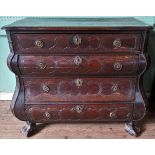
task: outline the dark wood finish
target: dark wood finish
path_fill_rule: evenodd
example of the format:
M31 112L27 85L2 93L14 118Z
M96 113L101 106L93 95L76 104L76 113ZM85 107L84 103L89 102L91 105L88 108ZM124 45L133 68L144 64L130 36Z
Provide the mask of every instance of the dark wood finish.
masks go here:
M119 122L115 122L118 120L111 121L107 120L107 121L103 123L99 122L94 122L96 123L90 122L82 123L70 123L61 122L63 123L54 122L50 124L37 124L37 128L34 133L32 137L28 137L31 139L121 139L135 139L136 138L125 133L123 127L123 123ZM22 125L25 125L25 122L20 121L14 117L13 116L10 110L9 105L12 101L0 101L0 138L3 139L9 138L9 139L13 138L19 139L24 138L20 131ZM143 130L143 134L140 135L142 136L136 137L137 140L138 139L154 139L155 137L155 115L154 111L153 113L148 112L148 113L144 120L140 123Z
M82 78L72 78L68 77L66 78L54 77L50 79L43 78L37 79L27 78L29 79L24 79L25 95L25 102L47 102L45 101L62 102L77 101L84 102L95 102L100 101L98 102L117 101L134 101L135 99L135 86L136 82L135 78ZM81 85L79 87L77 84L78 81L82 81Z
M35 133L36 131L36 127L37 129L36 123L33 123L29 121L26 121L26 125L21 129L22 134L23 134L27 137L29 137Z
M149 26L134 19L101 19L103 18L95 19L71 19L67 18L65 19L51 19L51 22L46 19L34 19L34 24L32 19L27 19L5 27L7 34L11 51L8 57L8 67L15 73L17 82L15 91L11 106L12 111L17 118L23 121L27 121L28 125L24 130L27 136L31 134L36 128L35 123L62 122L70 122L121 121L127 122L125 129L132 135L137 136L139 131L134 124L144 118L146 111L146 98L143 90L142 77L148 66L148 61L146 56L146 52ZM45 26L46 23L50 24Z
M145 63L145 59L137 55L97 55L99 56L93 55L80 55L76 54L78 55L74 55L68 56L69 55L57 56L26 56L19 56L19 65L20 71L22 75L40 75L44 76L51 75L58 75L62 74L65 75L72 74L93 75L117 75L115 76L122 75L134 75L139 73L140 71L139 64Z
M141 50L141 42L140 44L141 38L141 34L137 32L138 33L136 33L125 31L127 32L125 32L121 34L117 32L118 33L110 34L102 32L102 34L82 34L78 32L71 34L38 34L23 34L25 33L20 34L16 33L13 35L14 41L14 47L16 52L21 53L32 53L36 54L41 53L65 53L69 54L76 53L91 53L100 52L98 53L107 52L132 52ZM75 37L79 37L81 41L80 40L80 44L76 44L74 43L74 39ZM121 46L116 47L118 46L115 45L116 41L120 41ZM36 43L37 40L39 44L40 42L40 46L39 47Z
M139 134L140 136L141 131L139 127L137 127L135 122L128 122L130 123L125 123L125 130L131 135L137 137Z
M149 110L153 112L155 111L155 77L153 81L151 93L149 101L150 105L149 103Z
M105 104L77 104L50 104L50 101L48 106L44 105L35 105L29 104L31 105L26 105L26 111L29 117L29 120L31 120L31 122L37 122L41 123L46 122L66 122L71 121L71 120L76 122L79 121L86 122L105 121L130 121L132 116L133 104L129 103L131 104L125 103L127 104L121 103L123 104L118 103L112 104L113 103Z

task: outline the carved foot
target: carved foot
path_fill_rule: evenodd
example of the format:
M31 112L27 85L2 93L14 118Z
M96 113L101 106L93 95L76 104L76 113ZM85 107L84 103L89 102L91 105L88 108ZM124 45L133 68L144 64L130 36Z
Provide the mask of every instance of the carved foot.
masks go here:
M140 128L138 128L134 122L128 122L130 123L125 123L125 131L126 131L131 135L137 137L141 132Z
M27 137L29 137L35 133L36 129L37 128L36 123L32 123L28 121L27 121L25 126L21 129L22 134L23 134Z

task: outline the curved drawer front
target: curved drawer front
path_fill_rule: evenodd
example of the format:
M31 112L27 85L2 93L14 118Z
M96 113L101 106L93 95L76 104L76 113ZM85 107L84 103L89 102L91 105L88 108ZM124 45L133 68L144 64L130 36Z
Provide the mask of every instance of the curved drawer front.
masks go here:
M52 104L48 105L27 105L26 108L26 112L28 116L29 119L33 121L38 122L62 121L107 121L105 120L115 121L115 120L119 121L125 120L123 121L129 120L131 119L133 107L133 104L99 104L95 105L87 104L75 104L77 105L71 104L61 104L55 105Z
M138 67L139 59L138 55L118 55L120 56L113 55L105 56L107 55L101 56L90 56L84 55L86 56L80 55L75 55L73 56L20 56L19 59L19 66L20 70L23 75L45 75L52 74L50 75L69 74L87 74L85 75L92 74L105 74L103 75L109 74L113 75L132 74L136 74L138 70Z
M25 91L25 98L26 102L34 102L41 101L39 102L49 101L62 102L73 101L77 102L75 101L86 102L84 101L94 102L101 101L99 102L114 101L133 101L135 98L135 85L136 79L132 78L81 78L77 77L73 78L69 78L52 77L54 78L46 79L26 78L24 79Z
M100 52L98 53L105 52L123 52L140 51L141 49L141 34L139 33L127 33L99 34L78 34L74 33L76 34L14 34L13 38L14 40L14 48L16 52L23 53L34 53L36 54L40 52L46 53L50 52L55 53L84 53L89 52L87 53L96 52Z

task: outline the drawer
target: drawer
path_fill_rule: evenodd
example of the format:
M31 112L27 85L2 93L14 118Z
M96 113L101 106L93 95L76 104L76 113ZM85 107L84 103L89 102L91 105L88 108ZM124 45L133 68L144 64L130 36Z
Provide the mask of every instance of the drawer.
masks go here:
M94 105L88 104L60 104L56 105L50 104L48 105L26 105L26 112L29 119L35 122L42 122L63 121L107 121L105 120L112 121L122 121L122 120L126 121L131 119L133 107L133 104L92 104Z
M79 101L84 102L96 102L123 101L133 101L135 98L135 85L136 79L132 78L91 78L69 77L62 77L64 78L57 77L53 77L51 78L39 78L41 79L33 78L25 78L24 80L25 92L25 101L28 102L46 102L50 101L57 102L75 102Z
M109 33L101 34L81 34L83 33L75 34L15 34L13 35L15 51L21 53L35 53L33 54L42 53L89 53L100 52L98 53L105 52L125 52L140 51L141 49L141 34L139 33L132 33L126 32L128 33L117 33L107 34Z
M104 55L96 56L90 55L92 56L86 55L75 55L69 56L63 55L65 56L20 56L19 59L19 66L20 70L23 75L47 75L52 74L50 75L69 74L87 74L85 75L92 74L115 75L132 74L136 74L138 70L139 56L137 55Z

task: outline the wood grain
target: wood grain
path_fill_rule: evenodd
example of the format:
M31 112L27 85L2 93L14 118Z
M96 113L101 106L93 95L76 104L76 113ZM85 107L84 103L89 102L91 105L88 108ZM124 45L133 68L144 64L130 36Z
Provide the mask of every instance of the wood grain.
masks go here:
M45 56L37 56L23 55L19 56L19 67L22 75L33 75L31 76L40 75L44 76L53 75L69 75L67 74L76 75L101 75L99 74L106 75L111 75L115 76L122 75L133 75L138 74L139 70L139 63L141 63L144 59L137 55L107 55L87 55L75 54L77 55L73 55L67 56L66 55L60 56L49 56L51 55Z
M90 31L92 21L89 19L78 19L66 19L55 19L52 23L58 24L56 27L49 22L45 19L38 19L35 23L31 21L31 28L23 23L28 21L26 20L20 21L23 25L23 29L21 29L19 24L5 27L8 35L8 39L10 46L10 53L8 57L8 66L12 72L16 74L16 85L15 94L11 103L11 109L15 116L20 120L27 121L27 125L22 130L26 136L30 136L36 128L35 123L49 123L52 117L55 117L54 120L61 118L59 122L64 119L70 120L69 122L88 120L100 120L103 116L99 111L107 109L107 105L110 110L107 115L103 117L108 118L118 118L116 121L119 121L119 118L126 119L131 122L127 125L126 129L131 135L138 136L138 129L134 127L138 121L144 118L146 111L146 102L145 95L143 92L142 76L148 67L147 63L146 54L149 27L132 19L129 21L126 19L116 19L118 20L107 19L93 20L97 29ZM42 70L49 66L51 67L50 72L65 73L66 76L62 76L55 74L50 74L46 69L46 74L42 72L39 77L36 73L32 76L31 72L37 72L36 68L33 63ZM114 104L117 102L121 102L125 105L126 102L132 102L132 108L129 106L127 111L122 109L120 111L120 104ZM78 71L77 72L73 64L79 65L85 60L88 62ZM38 57L42 58L48 57L50 59L47 59L42 62L38 62ZM58 102L67 102L67 104L53 106L51 104L58 104ZM133 57L132 59L123 59L119 56L129 57L127 56ZM70 26L64 28L63 22L67 22ZM46 21L46 27L42 27L42 21ZM118 71L122 70L122 74L116 74L114 70ZM96 102L107 102L99 106ZM108 65L99 64L103 61L111 65ZM72 106L69 102L76 102L76 105ZM86 105L87 102L90 102L95 105ZM25 74L23 72L23 68L27 67ZM61 25L60 32L56 29ZM32 105L27 110L26 105ZM68 112L61 112L67 108ZM78 26L79 30L75 30L76 26ZM107 75L102 74L104 70ZM119 27L120 22L124 23ZM29 56L27 63L26 60L27 56ZM37 26L37 21L41 24ZM47 105L42 105L45 101ZM101 29L97 26L102 25ZM80 23L85 25L81 27ZM74 24L78 21L78 25ZM73 55L79 58L75 57L71 58ZM92 57L84 57L87 55ZM119 113L115 112L119 109ZM130 24L133 24L131 29ZM136 59L132 56L137 56ZM116 106L113 111L113 106ZM22 56L24 59L20 60ZM110 76L108 78L108 72ZM62 117L58 114L63 115ZM53 113L53 108L55 109Z
M59 77L53 77L52 79L50 78L39 78L41 79L35 78L24 78L25 96L25 101L28 102L42 102L46 101L51 102L49 101L64 102L74 101L85 102L96 102L123 101L134 101L135 97L135 86L136 80L133 78L80 78L74 77L76 78L70 77L61 78ZM45 86L48 87L49 91L47 92L43 91L43 85L47 85ZM78 87L76 83L78 81L81 80L82 82L81 86ZM112 89L114 88L112 87L116 87L116 91Z
M32 136L31 139L51 139L55 138L58 139L106 139L104 138L113 139L115 138L120 139L120 138L127 139L135 138L131 136L124 132L124 124L120 123L55 123L53 124L48 124L42 125L44 124L39 124L38 127L39 132ZM8 138L14 139L16 138L21 139L26 137L21 134L20 130L21 128L24 124L24 122L20 121L13 116L11 112L9 107L10 103L10 101L0 101L0 137L1 139ZM137 139L145 139L149 138L150 139L154 139L155 137L155 113L153 112L154 113L149 113L147 117L146 118L145 122L142 127L143 131L144 131L141 136L136 138Z
M34 32L28 33L26 30L25 32L19 33L14 32L12 36L14 41L14 50L18 53L32 54L32 53L36 54L41 53L65 53L69 54L76 53L90 53L117 52L132 52L141 51L141 41L142 37L140 32L137 31L136 33L132 31L130 32L127 31L123 33L118 32L115 34L107 32L105 33L101 31L100 33L97 33L93 31L91 33L93 34L88 34L87 31L83 32L83 31L78 32L70 33L57 34L56 32L47 32L43 35L41 32L33 34ZM81 39L80 44L75 44L74 41L74 37L75 37L77 36ZM118 40L122 43L121 44L120 47L114 46L114 42ZM41 46L36 46L36 41L37 41L41 42Z

